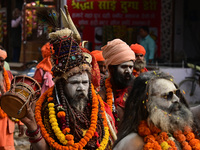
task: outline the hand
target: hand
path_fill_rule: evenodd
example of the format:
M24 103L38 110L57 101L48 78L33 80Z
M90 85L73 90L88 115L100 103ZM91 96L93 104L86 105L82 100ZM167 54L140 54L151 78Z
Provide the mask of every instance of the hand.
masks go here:
M25 117L21 119L20 118L21 122L22 122L26 125L28 130L31 131L33 131L37 129L37 125L36 121L34 117L34 114L30 106L27 110L27 113Z
M18 125L19 132L18 136L20 137L24 135L25 131L24 125Z

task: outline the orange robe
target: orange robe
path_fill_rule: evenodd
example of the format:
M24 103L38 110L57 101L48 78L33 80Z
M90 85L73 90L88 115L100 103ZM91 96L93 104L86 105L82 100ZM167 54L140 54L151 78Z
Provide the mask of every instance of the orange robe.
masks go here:
M6 116L5 118L0 118L0 150L15 150L14 145L14 139L13 135L15 128L15 122L14 122L9 119L10 118ZM10 71L7 71L10 81L11 81L13 77ZM6 90L6 84L4 79L4 86Z

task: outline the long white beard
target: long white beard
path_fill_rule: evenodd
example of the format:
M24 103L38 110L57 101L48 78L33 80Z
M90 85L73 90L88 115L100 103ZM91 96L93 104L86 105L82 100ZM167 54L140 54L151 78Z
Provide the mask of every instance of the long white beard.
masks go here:
M155 106L153 110L152 108L149 117L149 121L153 123L155 126L159 128L163 131L172 133L177 130L184 130L184 127L189 126L190 128L193 124L193 116L191 111L183 105L181 104L182 106L180 110L170 114L170 115L165 112L161 109L159 108L155 109Z

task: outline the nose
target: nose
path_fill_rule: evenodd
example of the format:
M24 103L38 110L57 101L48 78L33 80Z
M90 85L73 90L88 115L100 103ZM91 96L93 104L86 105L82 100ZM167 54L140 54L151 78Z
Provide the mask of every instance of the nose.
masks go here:
M131 74L132 70L128 67L125 69L125 73L127 73Z
M80 83L77 88L77 91L84 91L84 85L81 83Z
M176 95L177 94L173 94L172 102L175 103L176 102L180 102L179 96L178 98Z

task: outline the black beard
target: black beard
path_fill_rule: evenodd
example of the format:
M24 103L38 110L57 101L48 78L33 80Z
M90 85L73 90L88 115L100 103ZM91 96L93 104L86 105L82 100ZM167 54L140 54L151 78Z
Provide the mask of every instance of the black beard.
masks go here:
M136 71L140 71L140 70L145 68L146 64L146 61L141 61L143 60L136 59L135 63L134 64L134 68Z
M115 85L117 89L123 89L128 87L132 82L134 78L133 74L132 73L130 74L128 73L123 75L117 72L117 71L116 69L112 75L113 80L114 84ZM128 76L129 79L127 79Z

